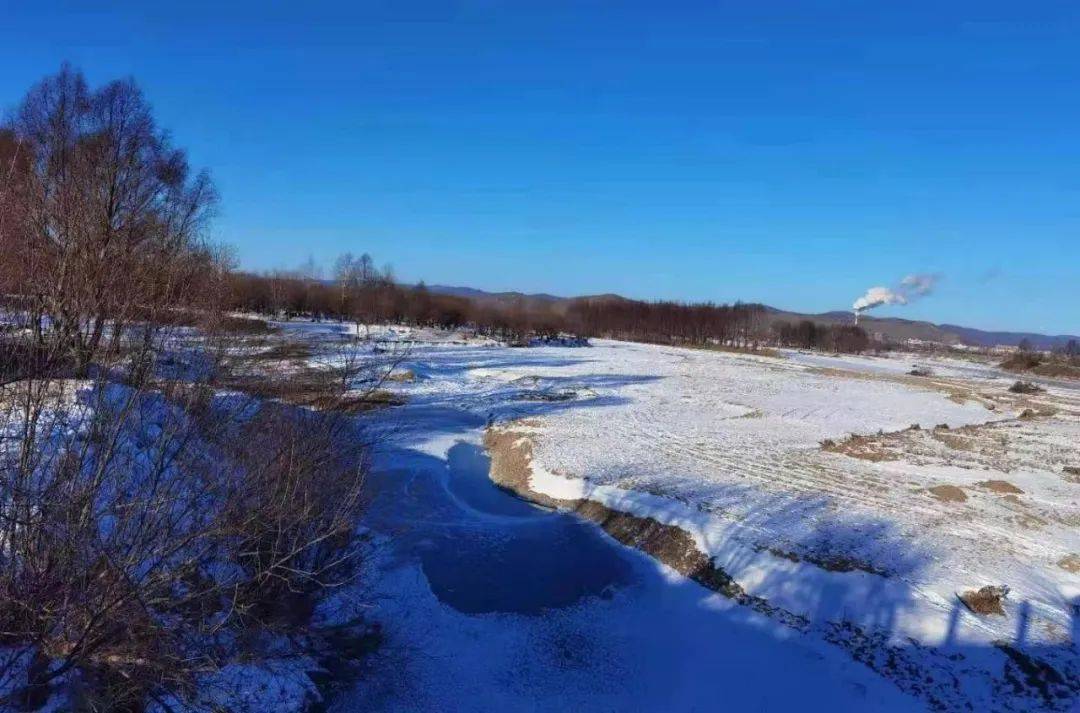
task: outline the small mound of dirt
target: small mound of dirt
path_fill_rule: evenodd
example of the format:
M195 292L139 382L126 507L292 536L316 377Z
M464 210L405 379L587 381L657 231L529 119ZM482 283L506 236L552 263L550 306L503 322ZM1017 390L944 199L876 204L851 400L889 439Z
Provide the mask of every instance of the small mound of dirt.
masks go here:
M1001 480L988 480L979 482L975 485L1001 494L1022 494L1025 492L1007 481Z
M964 502L968 499L966 494L963 490L956 486L950 485L940 485L928 488L928 492L943 502Z
M1045 392L1044 388L1030 381L1026 381L1018 380L1008 389L1010 392L1020 394L1035 394Z
M1080 554L1073 553L1064 557L1056 563L1057 565L1066 571L1072 573L1080 573Z
M970 590L959 595L960 600L974 613L984 615L995 615L1004 616L1005 612L1002 603L1010 590L1006 585L1000 586L985 586L977 590Z

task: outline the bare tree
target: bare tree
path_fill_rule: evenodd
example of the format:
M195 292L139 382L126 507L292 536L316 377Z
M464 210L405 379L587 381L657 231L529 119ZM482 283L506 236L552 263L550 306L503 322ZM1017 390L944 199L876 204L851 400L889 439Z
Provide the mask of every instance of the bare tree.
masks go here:
M171 147L164 132L156 126L144 97L131 80L113 82L91 92L81 74L66 67L33 88L19 107L10 128L27 161L26 169L7 200L17 207L20 224L14 228L16 252L8 257L25 267L15 288L27 299L34 331L42 338L47 329L68 348L77 373L84 374L108 335L106 325L115 324L111 336L121 335L123 326L154 317L183 301L181 294L192 286L191 278L198 274L201 231L215 203L215 192L206 174L192 174L183 152Z
M149 697L189 693L198 675L214 669L228 656L257 654L241 648L248 630L277 625L280 605L344 579L364 468L362 441L337 403L352 392L356 373L319 381L318 410L249 396L216 397L240 351L221 309L229 282L227 254L206 243L202 233L215 201L208 176L191 172L183 153L171 147L134 83L122 80L92 91L80 74L66 67L30 90L0 142L8 176L2 187L0 276L12 300L13 329L0 331L0 628L8 655L0 663L0 705L31 707L58 682L77 679L88 710L136 708Z

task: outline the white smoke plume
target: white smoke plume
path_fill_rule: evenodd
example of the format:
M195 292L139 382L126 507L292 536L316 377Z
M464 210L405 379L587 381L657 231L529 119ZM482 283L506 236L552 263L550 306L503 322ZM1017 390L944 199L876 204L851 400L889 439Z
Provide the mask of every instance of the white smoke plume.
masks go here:
M853 303L853 311L860 312L885 304L898 304L903 305L908 303L906 296L899 292L895 291L883 286L869 288L867 292Z
M919 297L928 295L933 291L941 276L934 274L912 274L905 277L901 282L901 288L910 294Z
M905 305L932 293L940 279L940 275L930 274L910 274L902 279L896 288L890 288L882 286L873 287L855 301L852 306L857 318L861 313L879 306L888 304L899 305Z

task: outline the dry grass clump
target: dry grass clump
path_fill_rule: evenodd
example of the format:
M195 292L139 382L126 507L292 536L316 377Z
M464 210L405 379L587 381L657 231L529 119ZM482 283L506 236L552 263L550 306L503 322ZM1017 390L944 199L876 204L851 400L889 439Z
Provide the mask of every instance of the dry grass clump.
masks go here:
M245 361L256 363L261 362L292 361L306 361L314 356L314 351L311 345L305 342L297 341L281 341L272 344L266 348L237 360L241 363Z
M1025 394L1035 394L1045 392L1044 388L1030 381L1017 380L1009 389L1010 393Z
M887 449L884 439L888 437L881 433L877 436L866 436L853 434L846 439L838 442L831 439L822 440L820 446L823 451L835 453L873 462L898 460L898 455Z
M399 383L411 383L416 381L416 375L412 370L406 369L402 369L393 372L387 376L387 381Z
M383 388L389 382L408 380L408 377L396 377L398 364L405 356L366 358L360 350L345 346L325 359L325 364L310 365L315 353L312 346L306 342L287 341L275 344L256 353L234 358L222 365L215 381L216 385L258 397L313 409L353 414L405 403L405 397Z
M1053 377L1080 378L1080 361L1075 357L1056 355L1047 356L1042 354L1022 352L1014 355L1000 364L1003 369L1015 372L1030 372L1042 376Z
M985 586L977 590L970 590L959 595L960 600L974 613L982 615L994 615L1005 616L1005 611L1002 603L1010 591L1006 585L999 586Z
M1018 352L1000 363L1000 367L1007 370L1016 372L1023 371L1029 371L1041 365L1043 361L1041 355L1029 352Z

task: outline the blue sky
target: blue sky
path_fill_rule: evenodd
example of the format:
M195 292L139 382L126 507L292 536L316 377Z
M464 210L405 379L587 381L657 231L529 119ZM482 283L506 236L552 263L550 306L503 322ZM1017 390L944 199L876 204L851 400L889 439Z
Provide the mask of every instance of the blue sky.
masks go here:
M937 292L911 305L884 307L877 313L984 327L1080 333L1080 4L921 2L542 3L477 0L414 3L385 1L323 3L115 3L106 11L87 3L7 2L0 27L0 104L10 108L33 82L69 59L95 83L130 74L140 82L178 144L214 175L223 199L214 235L233 245L243 266L255 269L297 265L309 256L328 264L342 251L370 252L405 280L567 294L618 292L632 297L757 301L810 312L846 307L869 286L895 284L908 272L943 275Z

